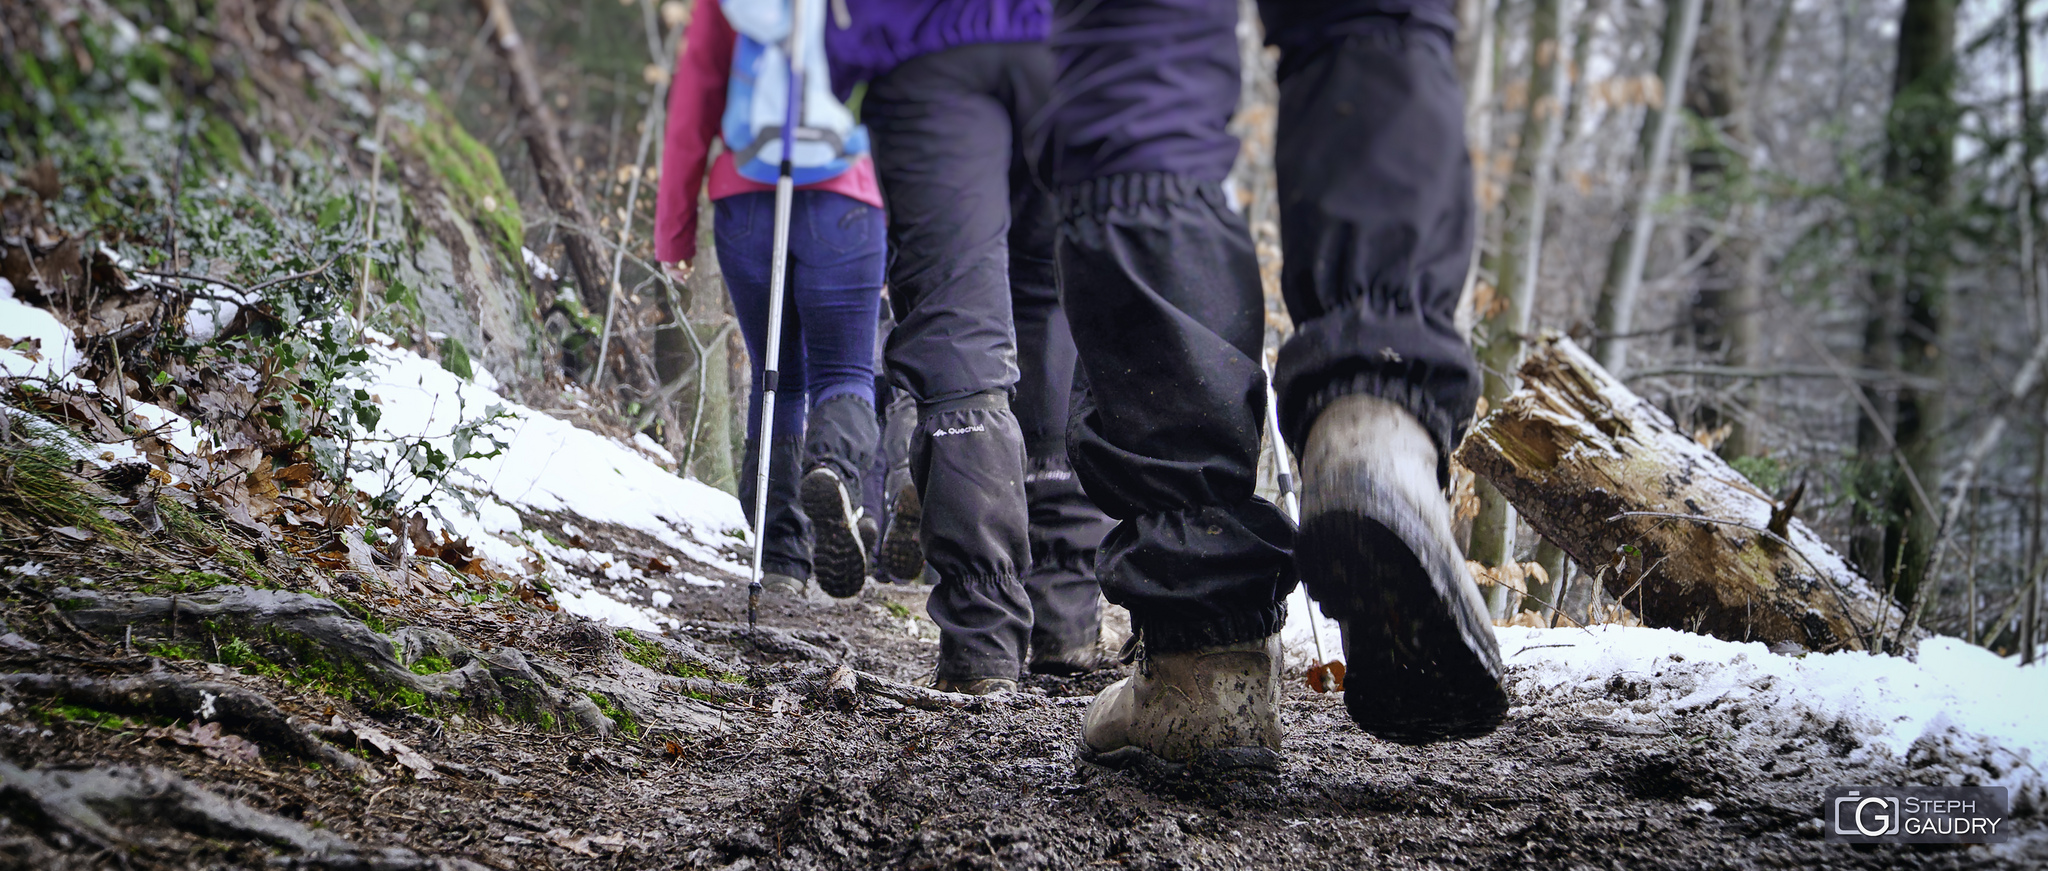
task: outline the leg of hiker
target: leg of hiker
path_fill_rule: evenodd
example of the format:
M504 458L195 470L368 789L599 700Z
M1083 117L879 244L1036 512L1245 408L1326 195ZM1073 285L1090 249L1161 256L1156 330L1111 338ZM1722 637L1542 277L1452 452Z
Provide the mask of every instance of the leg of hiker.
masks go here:
M1301 576L1324 611L1343 625L1348 671L1346 704L1358 725L1387 740L1416 743L1486 734L1497 726L1507 709L1494 633L1450 531L1451 513L1440 489L1447 483L1447 458L1468 424L1479 392L1478 368L1452 318L1469 264L1474 227L1472 185L1463 129L1463 100L1451 55L1455 20L1450 0L1266 0L1260 5L1269 41L1281 48L1277 162L1283 257L1282 288L1296 329L1280 350L1275 378L1284 433L1301 460L1303 515L1294 553Z
M858 528L862 479L872 461L878 437L874 407L873 343L884 265L885 223L882 210L839 194L821 191L796 192L791 226L790 305L800 316L810 408L805 435L806 457L800 497L813 531L814 574L822 591L839 598L855 595L865 582L869 566Z
M804 350L800 313L792 306L785 306L774 429L770 449L770 473L763 561L764 588L772 594L800 596L813 573L809 521L798 503L798 479L801 473L807 405ZM763 366L769 309L771 246L774 200L772 193L752 192L716 200L714 234L721 268L747 350L752 374L748 411L745 456L740 479L740 498L751 524L755 493Z
M1008 286L1009 172L1013 116L997 94L1011 85L1012 45L976 44L920 55L873 81L862 106L890 210L891 292L898 323L887 351L892 379L918 400L919 423L913 439L911 471L922 503L921 542L926 563L939 577L926 609L942 629L937 678L943 688L983 691L1009 688L1021 672L1031 624L1030 602L1019 579L1029 560L1022 435L1008 398L1018 374Z
M1032 604L1031 672L1074 675L1099 668L1100 596L1094 570L1098 547L1113 523L1085 496L1066 456L1066 436L1076 357L1067 317L1058 302L1053 252L1056 224L1053 201L1038 179L1031 177L1040 160L1023 158L1034 154L1036 133L1020 127L1011 181L1010 279L1018 345L1020 374L1014 405L1024 436L1027 460L1025 483L1030 523L1031 566L1023 579ZM1041 48L1047 84L1051 76L1050 50ZM1040 106L1019 106L1020 117L1036 117Z
M890 518L888 480L892 461L889 436L890 417L897 393L887 381L884 346L893 327L885 292L877 307L877 321L871 359L875 373L874 388L878 437L872 453L873 458L863 478L861 532L877 581L888 583L891 579L880 559L882 530ZM884 235L887 230L884 216Z
M1129 609L1141 648L1137 674L1104 691L1091 709L1083 740L1094 757L1113 764L1146 757L1224 765L1277 765L1277 634L1283 618L1281 600L1296 584L1290 554L1293 528L1281 510L1253 494L1263 420L1263 304L1254 248L1244 223L1227 207L1221 186L1238 146L1225 130L1238 96L1237 5L1233 0L1060 1L1052 40L1060 66L1053 115L1053 171L1059 194L1058 276L1085 380L1068 448L1074 469L1093 500L1120 522L1103 543L1098 575L1108 600Z

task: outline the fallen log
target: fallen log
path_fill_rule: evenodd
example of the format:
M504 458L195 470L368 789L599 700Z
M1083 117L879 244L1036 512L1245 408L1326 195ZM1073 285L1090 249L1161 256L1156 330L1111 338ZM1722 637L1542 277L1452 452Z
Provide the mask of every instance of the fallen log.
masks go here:
M1881 648L1879 639L1898 634L1905 615L1793 515L1797 495L1782 503L1757 488L1702 444L1681 432L1667 415L1630 391L1569 339L1549 333L1535 342L1520 371L1522 386L1478 423L1455 454L1458 461L1500 490L1543 538L1556 543L1650 626L1683 629L1733 641L1794 642L1816 651Z

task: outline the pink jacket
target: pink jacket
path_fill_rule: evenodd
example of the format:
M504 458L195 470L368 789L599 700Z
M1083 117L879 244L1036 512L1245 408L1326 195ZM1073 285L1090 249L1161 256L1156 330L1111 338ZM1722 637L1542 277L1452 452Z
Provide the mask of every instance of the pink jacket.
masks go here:
M657 195L655 240L657 260L665 264L696 258L697 194L706 181L706 157L720 130L737 36L714 1L697 2L669 93L664 148ZM871 161L863 156L849 171L831 179L797 189L831 191L880 208L883 204ZM773 186L752 181L739 175L729 152L721 151L708 170L708 194L712 201L742 193L773 190Z

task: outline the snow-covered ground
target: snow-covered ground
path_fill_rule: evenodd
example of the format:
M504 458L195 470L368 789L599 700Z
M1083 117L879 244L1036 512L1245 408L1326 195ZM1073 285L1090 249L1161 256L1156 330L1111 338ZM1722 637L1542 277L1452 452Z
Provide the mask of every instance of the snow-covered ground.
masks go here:
M1925 785L2003 785L2011 788L2016 812L2048 810L2048 667L2027 667L1951 637L1922 642L1916 659L1859 653L1777 655L1760 643L1735 643L1674 630L1604 625L1581 629L1497 629L1515 703L1599 720L1627 730L1716 734L1754 752L1754 758L1832 756L1846 763L1904 763Z
M1592 719L1621 730L1725 736L1762 758L1829 756L1846 764L1899 763L1912 770L1917 782L1929 785L2002 785L2011 788L2016 811L2048 812L2048 665L2028 667L1952 637L1924 641L1915 658L1849 653L1779 656L1760 643L1736 643L1669 629L1598 625L1584 629L1503 627L1496 630L1515 704L1553 715ZM1309 614L1299 593L1292 596L1283 639L1290 675L1298 675L1314 659ZM1315 613L1326 658L1342 659L1336 623Z
M44 378L54 380L63 379L83 361L69 329L53 315L16 298L16 290L9 280L0 279L0 337L10 346L0 350L0 376Z
M575 520L635 530L694 561L732 573L745 573L746 567L734 560L730 546L744 540L746 523L737 500L722 491L675 474L656 461L667 455L644 437L629 445L510 401L495 391L496 379L478 367L471 382L373 332L368 335L373 376L365 386L383 410L371 442L363 448L385 459L382 468L355 473L358 488L377 493L411 475L399 458L402 440L426 435L442 450L451 452L453 427L499 409L507 415L494 429L506 447L494 457L463 460L449 482L463 492L436 494L428 504L429 524L467 538L480 556L505 571L538 570L557 591L557 600L566 610L612 623L653 630L677 624L661 612L668 573L646 571L646 554L615 553L580 545ZM521 512L572 516L562 536L550 541ZM676 572L676 581L711 584L699 575Z

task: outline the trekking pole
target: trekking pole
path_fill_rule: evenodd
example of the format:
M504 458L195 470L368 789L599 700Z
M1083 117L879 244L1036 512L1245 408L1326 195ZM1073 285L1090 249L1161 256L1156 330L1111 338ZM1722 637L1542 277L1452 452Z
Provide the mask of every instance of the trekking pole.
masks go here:
M1283 507L1291 520L1298 525L1300 520L1300 506L1287 449L1281 430L1277 406L1277 395L1272 386L1272 370L1270 362L1265 366L1267 410L1267 424L1273 445L1274 467ZM1310 669L1310 686L1320 692L1328 692L1321 680L1331 673L1330 664L1325 655L1315 614L1305 584L1296 589L1300 593L1316 654L1316 665ZM1341 687L1341 670L1336 677Z
M793 168L791 159L802 96L804 29L808 0L793 0L788 53L788 91L784 121L780 133L781 154L775 196L768 331L765 345L761 409L757 441L756 492L754 502L754 549L748 593L748 634L754 633L759 600L763 589L763 561L765 549L767 491L769 487L771 443L779 372L778 367L787 274L788 239L793 199Z

